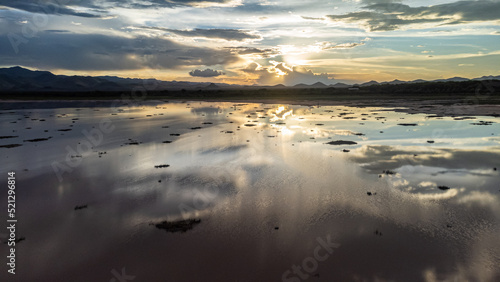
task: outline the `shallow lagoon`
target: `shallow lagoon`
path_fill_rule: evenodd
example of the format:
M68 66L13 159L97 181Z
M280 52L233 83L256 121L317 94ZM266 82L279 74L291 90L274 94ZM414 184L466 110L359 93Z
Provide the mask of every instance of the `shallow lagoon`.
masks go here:
M406 114L403 109L333 106L306 106L196 102L186 103L150 103L141 106L60 108L1 110L0 118L0 140L1 172L16 171L17 236L27 238L17 244L18 268L14 281L109 281L122 271L140 281L282 281L373 281L499 280L500 276L500 178L500 159L500 125L495 117L444 117L422 114ZM154 227L163 221L177 222L188 219L201 219L186 230L165 230ZM326 240L336 245L332 252L323 249L319 260L315 251ZM90 132L96 142L91 149L84 146L91 141L82 131ZM352 141L342 145L326 144L335 141ZM0 277L7 276L4 264ZM7 197L5 192L0 198L5 204ZM0 217L5 223L5 211Z

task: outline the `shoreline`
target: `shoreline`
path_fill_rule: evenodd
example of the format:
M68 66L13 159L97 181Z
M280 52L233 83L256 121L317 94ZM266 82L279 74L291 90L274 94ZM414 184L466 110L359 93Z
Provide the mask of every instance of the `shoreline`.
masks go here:
M52 99L44 100L24 99L0 100L0 110L35 109L61 108L74 107L109 107L115 105L117 101L124 106L129 102L154 105L173 102L178 103L207 102L218 103L247 103L270 104L281 104L303 106L343 106L363 108L366 107L377 107L390 109L399 112L405 112L411 114L428 114L436 117L477 116L487 116L500 117L500 103L488 104L466 104L467 99L462 99L458 102L451 99L431 100L405 99L380 99L332 100L274 99L176 99L140 99L136 100L104 99Z

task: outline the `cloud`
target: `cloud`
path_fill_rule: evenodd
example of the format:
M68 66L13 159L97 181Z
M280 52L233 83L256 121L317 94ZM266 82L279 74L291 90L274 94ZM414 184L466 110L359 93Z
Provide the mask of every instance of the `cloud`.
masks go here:
M237 6L241 4L241 0L148 0L143 1L127 0L54 0L50 1L44 0L39 1L21 0L11 1L13 0L0 0L0 6L2 6L34 13L69 15L74 16L92 18L101 18L100 13L107 13L103 10L114 7L134 9L143 9L172 8L186 6L199 7L222 6ZM81 8L85 8L98 13L89 13L76 11Z
M82 12L77 11L64 5L60 5L59 3L64 1L32 1L18 0L14 1L8 0L0 0L0 6L4 6L10 8L21 10L32 13L51 14L69 15L74 16L89 18L98 18L102 15L92 13ZM85 7L89 7L91 3L86 3Z
M348 43L336 44L329 42L321 42L316 44L321 50L343 49L349 49L354 48L358 46L361 46L365 44L364 42L356 43Z
M354 42L336 43L325 41L319 42L309 45L281 45L277 47L273 50L273 55L301 55L321 52L336 49L351 49L356 47L365 45L365 42L371 40L371 38L366 38L358 42Z
M499 200L497 196L492 194L488 192L477 191L473 191L468 195L463 197L458 201L460 204L464 204L470 207L474 205L478 205L487 207L491 207L498 211L499 209L498 200Z
M199 6L203 7L212 6L237 6L242 3L240 2L242 1L230 0L167 0L169 1L161 0L155 0L151 1L147 1L149 2L159 6L167 6L167 7L172 5L177 6Z
M404 4L396 3L389 1L370 1L369 5L362 7L368 11L353 12L341 15L328 15L327 17L333 21L341 21L351 23L357 23L363 26L370 31L387 31L396 30L408 25L429 23L437 25L442 25L444 24L453 25L471 22L495 21L500 20L500 1L461 1L450 3L431 6L413 7Z
M209 69L202 70L198 69L191 71L189 73L190 76L197 77L214 77L219 76L225 74L221 71L220 71Z
M291 67L282 62L271 61L272 66L264 67L254 62L250 64L245 68L241 70L246 73L256 75L255 79L258 84L265 85L270 85L283 84L287 86L292 86L300 83L309 84L313 84L319 82L329 85L334 81L328 73L316 74L312 72L313 71L302 66L293 66Z
M252 62L243 69L241 70L248 73L257 73L259 71L263 70L262 66L259 64L255 62Z
M277 56L281 54L280 48L279 47L275 47L271 48L261 49L253 47L244 47L238 46L240 47L226 47L226 49L230 50L232 53L240 55L252 55L261 58L271 58Z
M388 14L373 12L368 12L364 11L362 12L358 12L350 13L343 15L328 15L327 17L333 21L344 21L350 23L357 23L365 27L369 31L390 31L398 29L403 25L415 24L418 23L441 22L441 19L401 19L400 16L402 14Z
M239 61L239 57L224 49L216 49L186 46L163 38L139 37L133 38L95 34L77 34L46 32L41 32L38 37L31 38L28 43L19 45L19 54L15 55L7 35L0 36L0 61L6 65L19 65L41 69L92 70L126 70L147 68L158 69L176 69L186 66L195 66L229 64Z
M325 20L325 18L321 17L314 17L302 16L303 19L310 20Z
M444 168L448 170L461 169L466 169L470 170L479 169L490 169L497 166L497 160L500 159L500 151L496 150L487 151L465 150L441 149L436 149L431 151L423 150L416 148L411 148L407 150L402 147L396 147L380 145L370 145L362 147L361 154L351 157L352 161L363 164L363 168L373 173L379 173L385 170L392 170L400 168L406 165L436 167ZM418 158L413 157L416 154Z
M142 26L138 28L144 29L155 30L163 31L186 37L196 37L211 38L222 39L230 41L242 41L252 39L261 39L261 36L251 33L247 31L235 29L200 29L198 28L190 30L183 30L171 29L159 27L154 27Z
M67 30L59 30L54 29L50 30L45 30L45 32L60 33L66 33L71 31Z
M367 4L383 4L398 3L402 2L401 0L397 1L399 0L362 0L362 3Z

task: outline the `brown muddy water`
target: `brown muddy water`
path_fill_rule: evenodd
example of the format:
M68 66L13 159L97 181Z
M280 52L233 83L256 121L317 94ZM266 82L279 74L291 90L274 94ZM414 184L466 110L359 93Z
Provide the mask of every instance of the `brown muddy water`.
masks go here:
M10 247L3 243L0 281L500 281L500 170L500 126L498 118L481 116L471 117L444 117L405 113L395 109L382 108L331 106L312 107L271 104L244 104L201 102L180 103L151 102L146 105L112 107L66 103L60 107L0 110L0 164L4 185L0 196L2 225L7 226L7 172L15 171L16 237L16 275L8 274L6 265ZM0 239L7 243L9 234L4 226Z

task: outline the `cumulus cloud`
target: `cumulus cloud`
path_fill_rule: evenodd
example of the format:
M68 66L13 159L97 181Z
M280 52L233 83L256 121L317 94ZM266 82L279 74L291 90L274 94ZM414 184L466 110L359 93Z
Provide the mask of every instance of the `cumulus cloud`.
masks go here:
M431 6L414 7L390 1L369 1L369 5L362 7L367 11L353 12L341 15L328 15L327 17L333 21L340 21L360 24L370 31L388 31L400 29L401 27L416 24L429 24L441 25L445 24L452 25L471 22L495 21L500 20L500 1L461 1L450 3Z
M225 74L221 71L219 71L211 69L199 70L201 69L195 69L197 70L190 71L189 74L190 76L197 77L215 77Z
M19 45L19 55L15 57L7 35L0 36L0 61L6 65L20 65L42 69L93 70L119 70L148 68L159 69L175 69L185 66L194 66L228 64L237 62L239 57L224 49L216 49L186 46L163 38L137 37L133 38L95 34L79 34L43 32L36 37L30 39L28 44Z
M241 41L251 39L261 39L261 36L252 33L248 31L241 30L235 29L200 29L198 28L190 30L183 30L171 29L159 27L154 27L143 26L139 27L143 29L158 30L163 31L186 37L198 37L211 38L222 39L230 41Z
M329 85L333 82L333 78L327 73L316 74L312 72L313 71L302 66L289 66L282 62L271 61L272 66L264 67L254 62L250 64L245 68L241 70L249 74L257 75L256 82L262 85L270 85L283 84L287 86L292 86L300 83L307 84L313 84L319 82Z

